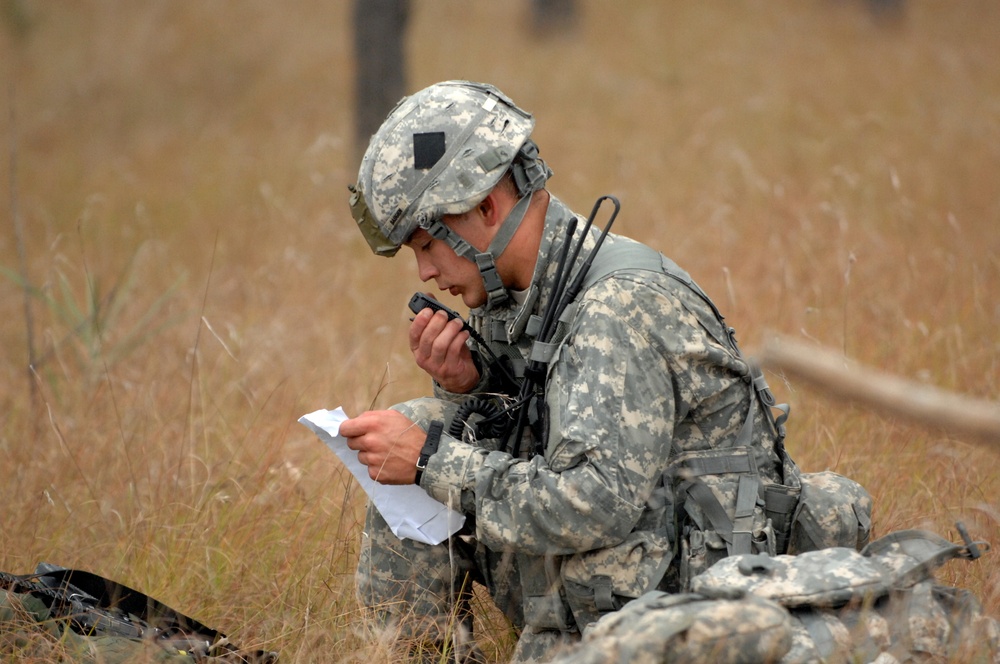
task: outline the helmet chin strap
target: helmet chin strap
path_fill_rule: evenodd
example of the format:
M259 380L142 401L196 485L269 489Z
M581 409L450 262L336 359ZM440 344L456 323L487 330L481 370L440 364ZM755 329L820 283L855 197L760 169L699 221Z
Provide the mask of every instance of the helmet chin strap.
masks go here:
M526 214L534 193L532 190L518 200L502 223L485 252L479 252L459 235L438 219L429 223L425 229L433 238L445 241L457 254L475 263L483 280L487 299L485 306L487 310L505 303L509 300L509 294L496 269L495 261L504 251L517 230Z
M511 165L511 171L520 197L501 224L496 234L485 252L480 252L437 218L423 226L434 238L446 241L458 255L476 263L483 281L487 298L486 311L508 302L509 294L497 271L495 262L506 248L525 217L535 192L544 188L546 182L552 175L552 171L538 155L537 145L529 139L519 148L517 157Z

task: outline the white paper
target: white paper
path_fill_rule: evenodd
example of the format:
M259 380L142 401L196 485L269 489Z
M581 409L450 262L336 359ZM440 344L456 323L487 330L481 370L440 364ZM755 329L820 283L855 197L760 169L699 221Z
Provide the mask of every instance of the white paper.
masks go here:
M401 539L407 538L433 545L439 544L464 526L465 516L452 510L430 496L417 485L385 485L377 483L369 477L367 467L358 460L357 453L348 447L345 438L339 435L340 424L348 418L341 407L332 411L321 409L301 417L298 421L310 429L332 450L359 482L394 534Z

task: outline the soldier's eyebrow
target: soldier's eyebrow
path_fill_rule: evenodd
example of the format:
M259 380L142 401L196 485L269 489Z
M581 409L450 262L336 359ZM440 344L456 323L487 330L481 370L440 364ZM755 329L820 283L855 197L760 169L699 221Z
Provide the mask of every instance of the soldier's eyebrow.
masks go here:
M403 245L410 247L414 246L416 244L420 243L423 236L427 236L428 238L433 239L433 237L425 230L421 228L417 228L410 236L408 239L403 242Z

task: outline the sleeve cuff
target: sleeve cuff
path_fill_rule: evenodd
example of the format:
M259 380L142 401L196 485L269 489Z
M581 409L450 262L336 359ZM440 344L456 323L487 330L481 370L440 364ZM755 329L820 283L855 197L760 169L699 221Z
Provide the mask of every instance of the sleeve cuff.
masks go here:
M430 457L422 476L420 486L432 497L445 504L460 505L460 511L467 514L475 514L475 498L473 489L475 485L475 471L481 461L484 451L455 439L447 434L441 436L438 451Z

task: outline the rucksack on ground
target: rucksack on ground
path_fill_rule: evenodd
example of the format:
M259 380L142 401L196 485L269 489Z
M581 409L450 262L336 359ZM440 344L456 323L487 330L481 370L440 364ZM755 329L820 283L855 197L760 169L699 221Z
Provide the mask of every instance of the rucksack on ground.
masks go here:
M557 664L657 664L689 662L806 664L816 662L903 664L907 662L951 662L1000 664L1000 622L984 613L981 605L972 592L938 583L933 573L942 565L954 559L976 560L988 545L970 541L957 545L924 530L906 530L892 533L868 544L860 553L852 547L834 547L792 555L737 554L723 559L691 581L692 593L673 595L658 591L647 593L585 629L581 644L553 661Z

